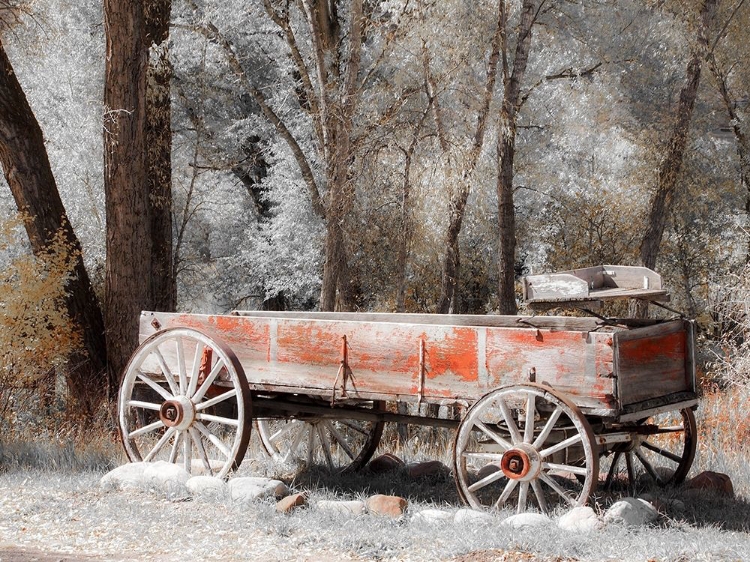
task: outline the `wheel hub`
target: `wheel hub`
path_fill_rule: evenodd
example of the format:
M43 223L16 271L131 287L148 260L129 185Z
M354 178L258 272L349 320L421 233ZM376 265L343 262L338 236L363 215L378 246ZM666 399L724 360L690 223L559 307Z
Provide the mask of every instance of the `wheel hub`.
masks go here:
M159 411L159 417L166 427L173 427L179 430L184 430L191 426L195 418L195 409L191 401L187 397L179 396L172 399L168 400L163 403Z
M542 465L541 458L536 450L530 444L520 444L506 451L503 455L500 466L505 476L510 479L522 481L528 481L538 477Z

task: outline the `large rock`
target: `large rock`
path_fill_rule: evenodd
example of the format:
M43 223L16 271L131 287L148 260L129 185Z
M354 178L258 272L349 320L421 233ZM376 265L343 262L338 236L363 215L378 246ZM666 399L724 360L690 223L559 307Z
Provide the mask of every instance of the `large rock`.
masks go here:
M103 476L100 480L100 487L106 490L117 490L140 489L146 488L143 475L147 463L139 462L125 464L114 469Z
M437 509L424 509L415 514L412 518L412 522L437 523L449 521L453 521L454 515L450 512Z
M198 475L190 478L185 484L188 491L193 496L205 499L223 499L229 496L228 485L224 480L213 476Z
M648 524L656 520L659 516L658 511L648 502L642 499L634 498L626 498L615 503L608 509L603 518L604 522L624 525L629 526L639 526Z
M372 460L368 465L369 470L375 473L382 473L394 471L402 467L405 463L398 457L390 453L386 453L379 456Z
M402 517L408 505L407 500L397 496L375 495L367 499L366 506L368 511L373 514L396 518Z
M462 508L455 513L454 518L454 523L459 524L486 523L494 520L496 518L486 511L482 511L466 508Z
M513 515L503 520L501 524L514 529L519 529L549 526L554 523L547 515L536 513L521 513L519 514Z
M422 462L411 463L407 465L407 472L409 476L414 479L431 478L443 477L450 474L450 470L446 465L439 461L426 461Z
M580 506L572 509L560 517L557 522L559 527L563 530L580 533L586 533L601 527L602 523L592 508L587 506Z
M710 471L704 471L686 483L685 488L693 490L704 490L717 493L729 497L734 497L734 491L731 479L727 474Z
M289 494L289 489L282 481L267 478L257 477L238 477L230 480L228 485L230 496L233 502L244 503L260 500L271 497L279 499Z
M149 487L162 491L168 494L187 494L186 483L190 478L190 474L181 466L177 464L164 461L157 461L152 463L146 463L143 474L144 480Z
M365 513L365 502L356 500L348 501L322 500L317 502L316 506L318 510L344 515L357 516Z
M482 466L477 473L477 479L480 480L484 479L484 478L501 470L500 465L493 463L489 463L489 464Z

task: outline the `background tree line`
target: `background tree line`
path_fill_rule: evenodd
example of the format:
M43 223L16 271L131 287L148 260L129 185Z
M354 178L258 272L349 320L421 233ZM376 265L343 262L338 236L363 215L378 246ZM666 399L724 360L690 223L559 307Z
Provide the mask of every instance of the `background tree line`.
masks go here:
M750 9L744 0L575 0L249 0L239 3L187 0L48 2L0 0L0 159L8 188L0 193L5 220L21 210L26 235L1 246L7 294L0 306L12 325L20 316L9 300L30 301L17 271L22 257L66 290L40 302L68 319L80 338L68 337L69 359L63 370L72 393L88 411L116 392L120 372L137 343L137 321L140 310L225 311L234 308L283 308L515 314L518 275L605 263L644 264L663 273L678 308L708 319L730 278L747 264L749 252L750 161L746 127ZM8 355L2 371L11 382L25 367ZM49 342L30 328L13 337ZM39 372L49 372L50 360L38 353Z

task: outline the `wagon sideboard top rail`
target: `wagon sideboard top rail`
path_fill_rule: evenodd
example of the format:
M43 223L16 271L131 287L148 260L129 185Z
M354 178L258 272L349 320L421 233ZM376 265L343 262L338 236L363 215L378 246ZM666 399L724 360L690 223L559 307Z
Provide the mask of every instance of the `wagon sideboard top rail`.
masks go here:
M617 418L640 403L672 402L691 398L695 389L691 324L684 320L610 323L595 318L353 313L237 312L225 315L209 315L145 312L141 316L141 340L163 329L179 327L195 328L225 343L238 356L252 391L308 394L338 401L357 399L470 404L495 387L536 381L569 395L586 414ZM163 349L168 362L173 350Z

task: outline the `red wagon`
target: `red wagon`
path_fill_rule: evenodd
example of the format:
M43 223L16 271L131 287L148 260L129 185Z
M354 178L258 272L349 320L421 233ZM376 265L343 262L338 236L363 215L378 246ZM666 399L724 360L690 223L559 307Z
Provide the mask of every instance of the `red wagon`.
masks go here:
M141 343L129 362L120 389L119 412L122 439L132 461L163 459L182 464L188 471L225 476L243 460L254 419L264 446L277 461L322 465L336 471L364 466L377 447L386 421L457 428L453 454L454 474L461 497L474 508L513 506L520 512L533 507L546 511L561 503L583 505L598 485L648 478L659 483L677 483L686 477L697 445L693 409L697 406L693 323L685 319L645 320L540 315L512 316L237 311L222 315L142 312ZM525 278L525 299L534 307L573 306L590 310L604 300L629 297L661 302L667 297L658 275L644 268L603 267ZM393 413L387 402L457 406L463 414L459 420Z

